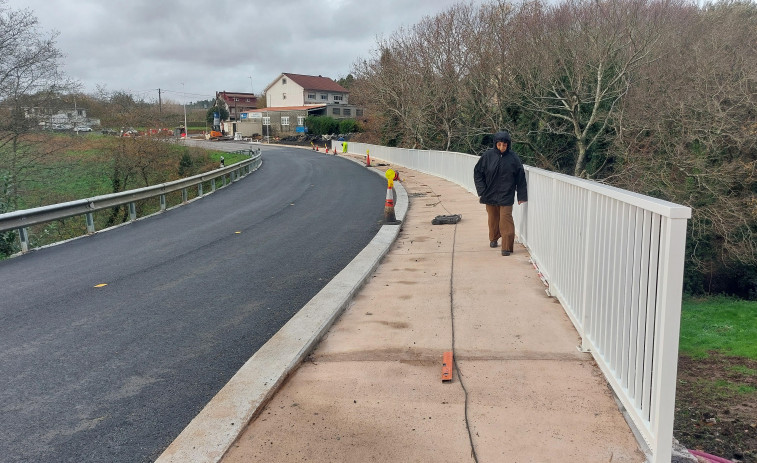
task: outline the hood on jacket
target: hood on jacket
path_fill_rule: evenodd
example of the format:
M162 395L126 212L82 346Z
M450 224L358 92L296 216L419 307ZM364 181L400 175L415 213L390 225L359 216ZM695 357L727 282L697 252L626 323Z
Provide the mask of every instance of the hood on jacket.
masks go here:
M507 150L509 151L511 147L511 137L508 131L500 131L496 133L495 132L493 139L495 148L498 142L503 142L507 143Z

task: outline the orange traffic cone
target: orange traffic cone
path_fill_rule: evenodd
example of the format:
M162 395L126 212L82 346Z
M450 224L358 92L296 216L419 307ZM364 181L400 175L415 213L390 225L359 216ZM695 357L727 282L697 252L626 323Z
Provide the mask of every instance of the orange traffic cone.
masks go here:
M394 202L393 191L392 186L388 186L387 191L385 204L384 219L384 224L389 224L396 225L402 223L396 219L394 208Z
M371 167L371 162L369 152L368 150L366 160L366 167Z

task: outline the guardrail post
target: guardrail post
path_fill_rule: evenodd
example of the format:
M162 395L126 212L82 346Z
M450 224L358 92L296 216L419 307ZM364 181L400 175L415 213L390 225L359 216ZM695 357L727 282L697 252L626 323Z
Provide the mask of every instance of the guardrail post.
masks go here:
M160 209L161 211L165 211L166 209L166 196L165 194L161 194L160 197Z
M216 188L216 181L214 177L212 180L211 178L211 192L215 192Z
M130 202L128 205L130 220L131 221L135 221L136 219L136 209L135 204L134 202Z
M225 173L223 176L223 187L225 187L227 182Z
M185 188L183 188L182 191L182 203L186 203L187 201L187 197L188 197L187 193L187 189Z
M203 185L204 184L200 183L198 185L198 195L199 197L203 196Z
M91 234L95 232L95 228L94 224L93 215L92 213L85 213L87 229L88 234Z
M18 229L19 237L21 245L21 249L23 253L24 253L28 252L29 248L28 237L28 232L27 228L23 227Z

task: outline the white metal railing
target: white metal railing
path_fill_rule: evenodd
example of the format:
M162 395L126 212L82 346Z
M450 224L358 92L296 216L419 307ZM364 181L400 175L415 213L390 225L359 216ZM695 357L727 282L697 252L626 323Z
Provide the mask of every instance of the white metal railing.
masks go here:
M202 174L174 181L143 188L34 208L15 211L0 215L0 231L17 230L23 253L29 250L29 238L28 227L73 216L85 215L88 234L96 231L92 212L121 205L128 204L130 221L137 220L135 202L160 196L160 212L166 209L166 194L177 191L182 191L182 204L187 202L187 188L198 187L198 197L203 197L203 183L210 181L212 193L216 190L216 179L221 178L225 187L227 175L232 183L258 169L262 163L261 150L237 150L241 153L248 152L251 158Z
M582 349L591 352L647 446L652 463L670 462L671 457L686 227L692 211L687 207L586 180L525 166L530 200L523 206L513 208L518 238L528 249L532 259L546 280L550 294L558 298L582 339ZM476 194L472 172L479 157L461 153L395 148L348 142L348 153L366 155L449 180ZM332 144L342 152L341 141Z

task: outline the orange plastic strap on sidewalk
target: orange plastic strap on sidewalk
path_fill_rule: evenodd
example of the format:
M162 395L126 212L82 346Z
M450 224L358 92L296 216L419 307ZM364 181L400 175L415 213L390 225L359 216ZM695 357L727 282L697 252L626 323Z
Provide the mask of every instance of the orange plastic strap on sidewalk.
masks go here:
M453 351L448 351L443 354L442 377L443 382L451 381L453 373Z

